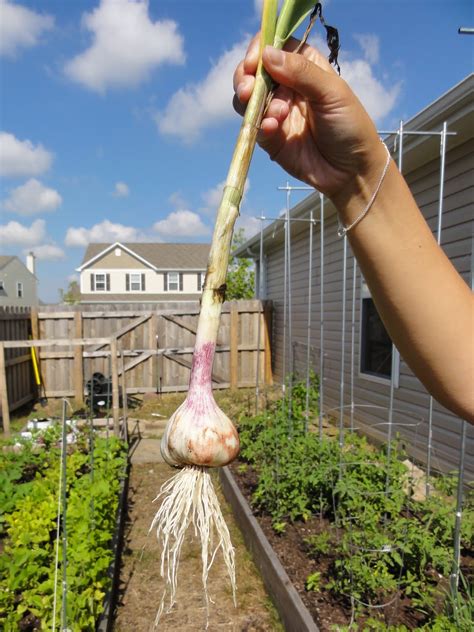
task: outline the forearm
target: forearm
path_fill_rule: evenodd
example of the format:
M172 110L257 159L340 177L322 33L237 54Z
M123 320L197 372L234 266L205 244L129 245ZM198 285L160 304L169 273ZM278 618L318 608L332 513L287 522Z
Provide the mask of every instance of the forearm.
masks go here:
M396 165L392 161L380 190L368 214L347 235L378 310L389 334L406 362L437 400L462 417L474 423L474 304L473 295L436 242ZM377 183L374 169L374 176L367 178L362 177L352 190L335 199L341 222L346 226L350 225L365 207ZM378 152L380 156L379 173L383 168L383 152Z

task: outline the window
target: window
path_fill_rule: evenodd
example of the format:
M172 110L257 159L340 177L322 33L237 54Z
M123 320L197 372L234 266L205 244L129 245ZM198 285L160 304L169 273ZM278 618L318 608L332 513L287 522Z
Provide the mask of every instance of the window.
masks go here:
M110 291L110 275L107 273L91 273L90 278L90 286L91 292L101 292Z
M392 342L378 313L371 297L362 297L361 334L360 371L365 374L387 379L391 379L392 355Z
M126 291L135 292L140 292L145 291L145 273L126 273Z
M17 298L22 298L23 296L23 283L21 282L17 282L16 286L17 290Z
M204 285L205 279L205 273L203 272L199 272L201 273L197 273L197 291L201 292Z
M169 272L164 274L164 292L183 292L183 274L176 272Z

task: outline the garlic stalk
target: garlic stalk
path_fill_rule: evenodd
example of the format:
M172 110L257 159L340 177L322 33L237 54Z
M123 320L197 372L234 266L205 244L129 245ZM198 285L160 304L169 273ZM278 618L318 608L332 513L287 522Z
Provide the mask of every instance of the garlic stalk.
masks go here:
M165 580L165 589L157 617L156 624L165 608L165 600L169 601L168 612L174 604L177 585L177 573L181 548L187 528L194 524L195 533L200 537L202 552L202 577L206 606L208 606L207 575L218 550L222 550L235 601L235 568L234 549L213 488L208 468L226 465L235 459L239 451L239 438L233 423L218 407L212 392L212 369L223 302L225 298L226 279L232 236L260 124L272 82L260 61L251 98L247 106L232 158L215 224L202 296L188 393L186 399L169 420L161 442L162 455L167 464L184 468L163 486L158 497L162 503L149 530L154 529L162 546L161 575ZM286 0L282 8L278 44L288 37L309 11L308 0ZM260 39L261 53L265 45L274 44L277 19L278 0L264 0Z

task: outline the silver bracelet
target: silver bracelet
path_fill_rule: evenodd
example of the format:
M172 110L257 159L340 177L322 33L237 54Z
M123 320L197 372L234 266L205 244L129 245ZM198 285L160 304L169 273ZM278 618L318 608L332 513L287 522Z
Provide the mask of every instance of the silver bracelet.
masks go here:
M381 141L385 148L387 154L387 158L385 166L379 181L375 190L365 209L349 226L345 227L342 225L339 226L337 233L338 237L343 237L366 216L372 206L379 191L383 182L389 167L390 161L391 156L389 150L383 141Z

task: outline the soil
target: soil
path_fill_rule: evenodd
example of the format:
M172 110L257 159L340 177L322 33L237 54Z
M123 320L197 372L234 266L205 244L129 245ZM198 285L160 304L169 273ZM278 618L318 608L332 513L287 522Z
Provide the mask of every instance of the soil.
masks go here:
M333 530L334 526L324 517L313 517L304 522L287 523L283 533L276 533L272 525L271 517L254 510L254 514L272 547L278 556L290 579L321 632L333 632L351 623L351 605L349 599L339 598L324 588L325 583L330 579L335 557L331 552L319 556L317 560L309 554L309 547L304 540L310 536ZM371 617L380 619L385 625L404 625L409 629L419 628L425 621L424 616L413 608L409 599L400 594L391 604L378 611L372 610ZM243 469L239 461L235 461L229 467L241 491L252 507L252 496L257 484L257 474L247 463ZM321 573L321 588L314 591L306 590L306 577L316 572ZM466 572L472 571L472 561L467 551L461 558L461 568ZM363 624L367 619L366 615L359 616L355 617L358 624ZM439 586L444 595L448 586Z
M163 582L159 573L160 550L153 534L146 535L157 508L153 501L162 483L170 477L171 469L164 463L132 463L129 493L128 519L126 525L124 550L122 561L120 594L114 630L118 632L151 632L163 589ZM241 535L233 521L231 512L220 494L221 505L236 551L237 593L238 607L234 607L229 583L223 562L216 560L209 575L209 593L214 603L211 603L208 629L213 631L225 630L231 632L277 632L283 630L273 607L266 593L261 579L245 547ZM158 630L178 632L192 632L206 629L206 612L201 581L200 549L189 530L189 538L183 548L178 581L177 603L172 612L162 617Z

